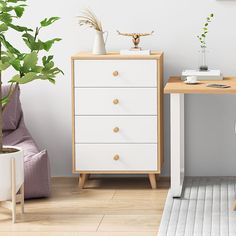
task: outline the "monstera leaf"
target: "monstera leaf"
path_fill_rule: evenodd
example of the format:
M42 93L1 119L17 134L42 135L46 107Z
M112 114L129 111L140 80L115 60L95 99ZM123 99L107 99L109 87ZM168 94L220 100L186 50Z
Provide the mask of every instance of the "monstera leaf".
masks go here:
M60 19L60 17L52 17L48 19L46 18L42 21L40 22L41 26L42 27L46 27L52 24L56 21Z

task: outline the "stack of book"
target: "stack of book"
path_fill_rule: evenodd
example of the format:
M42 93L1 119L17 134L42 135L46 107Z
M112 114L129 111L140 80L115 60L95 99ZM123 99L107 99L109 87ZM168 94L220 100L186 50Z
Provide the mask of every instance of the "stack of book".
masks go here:
M120 55L149 55L151 54L151 50L130 50L126 49L124 50L120 50Z
M192 70L184 70L182 73L181 79L185 81L188 76L196 76L198 81L209 80L223 80L223 75L222 75L220 70L210 70L206 71Z

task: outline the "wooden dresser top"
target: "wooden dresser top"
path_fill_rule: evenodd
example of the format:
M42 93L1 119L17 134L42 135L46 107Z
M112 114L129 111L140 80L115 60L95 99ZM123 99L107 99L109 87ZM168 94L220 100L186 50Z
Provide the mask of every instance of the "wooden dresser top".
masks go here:
M160 52L152 51L151 55L121 55L117 52L109 52L105 55L97 55L87 52L81 52L76 54L71 57L72 60L98 60L115 59L129 59L133 60L138 59L154 59L158 60L159 59L163 56L163 52Z

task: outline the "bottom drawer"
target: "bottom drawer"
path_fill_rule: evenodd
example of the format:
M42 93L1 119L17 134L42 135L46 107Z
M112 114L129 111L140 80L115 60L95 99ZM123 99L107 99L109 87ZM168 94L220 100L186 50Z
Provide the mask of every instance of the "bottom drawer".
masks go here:
M75 153L76 153L75 160L75 165L76 171L157 171L157 144L76 144L76 148Z

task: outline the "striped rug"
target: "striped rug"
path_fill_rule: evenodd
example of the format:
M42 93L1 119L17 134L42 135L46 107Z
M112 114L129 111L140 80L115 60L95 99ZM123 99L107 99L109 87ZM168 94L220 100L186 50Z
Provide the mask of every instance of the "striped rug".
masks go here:
M169 193L165 205L158 236L232 236L236 236L236 213L233 209L236 198L236 177L191 177L185 179L183 194L181 199L173 199Z

